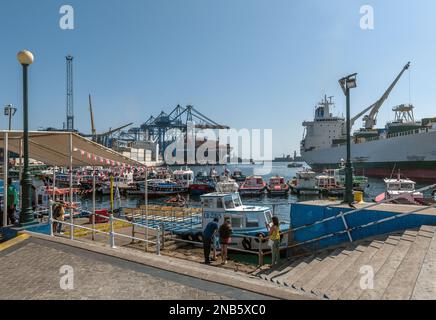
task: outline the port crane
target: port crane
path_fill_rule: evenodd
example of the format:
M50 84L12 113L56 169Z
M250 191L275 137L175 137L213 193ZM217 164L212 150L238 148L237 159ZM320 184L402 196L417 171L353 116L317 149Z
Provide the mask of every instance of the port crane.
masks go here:
M409 69L410 65L410 62L408 62L392 83L378 101L373 104L361 112L351 119L351 126L353 126L354 122L364 115L363 122L364 122L364 129L369 130L373 129L376 124L376 119L379 111L384 102L386 101L389 95L396 85L402 76L405 71ZM369 110L371 112L367 115L365 115Z
M97 133L95 128L94 117L92 106L92 103L91 96L89 93L89 107L91 126L91 134L82 134L82 136L86 137L90 137L93 141L101 144L107 147L110 147L110 137L114 134L122 130L127 127L131 126L134 123L130 123L113 129L110 128L109 131L101 133Z

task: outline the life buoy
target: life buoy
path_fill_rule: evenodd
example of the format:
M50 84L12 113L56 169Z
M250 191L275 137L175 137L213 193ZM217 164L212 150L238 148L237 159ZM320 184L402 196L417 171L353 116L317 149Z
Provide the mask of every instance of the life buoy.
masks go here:
M251 239L250 237L250 239L246 238L245 237L242 241L242 245L245 250L250 251L252 250Z
M265 237L265 235L261 232L257 234L255 240L258 244L259 242L259 238L263 239L261 241L261 243L264 243L268 240L264 239Z

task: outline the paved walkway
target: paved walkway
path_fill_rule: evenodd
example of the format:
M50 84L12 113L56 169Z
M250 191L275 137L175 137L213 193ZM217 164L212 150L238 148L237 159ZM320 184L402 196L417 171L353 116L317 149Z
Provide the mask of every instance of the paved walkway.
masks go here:
M247 291L151 267L109 256L77 248L32 237L1 252L0 253L0 299L172 299L268 299L268 297ZM60 282L65 283L65 274L60 274L60 267L65 266L71 266L74 273L74 289L70 290L61 289Z

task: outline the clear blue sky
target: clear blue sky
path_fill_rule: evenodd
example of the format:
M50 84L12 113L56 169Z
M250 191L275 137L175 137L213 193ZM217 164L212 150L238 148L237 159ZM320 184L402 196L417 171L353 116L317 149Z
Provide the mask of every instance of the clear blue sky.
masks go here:
M274 156L298 150L302 132L301 122L312 118L314 105L326 94L335 96L337 107L334 112L341 115L344 111L344 98L337 81L341 76L358 71L359 87L352 92L352 112L356 113L377 100L405 63L411 60L411 101L416 105L416 117L435 116L436 88L436 2L432 0L383 0L375 1L341 0L171 0L118 0L66 1L2 0L0 4L0 105L11 103L19 107L13 126L21 129L21 73L15 54L24 47L35 53L35 63L31 66L30 85L30 125L32 129L49 126L61 127L65 119L65 54L74 55L74 102L76 127L82 131L90 132L87 94L92 93L97 130L101 131L130 122L140 123L163 110L169 111L177 104L191 104L216 121L237 128L273 128ZM393 118L391 106L409 101L409 75L407 73L380 112L379 125ZM68 3L75 8L75 30L60 30L59 25L59 7ZM360 8L364 4L371 4L375 11L375 30L365 32L359 28ZM0 119L0 128L7 127L6 116Z

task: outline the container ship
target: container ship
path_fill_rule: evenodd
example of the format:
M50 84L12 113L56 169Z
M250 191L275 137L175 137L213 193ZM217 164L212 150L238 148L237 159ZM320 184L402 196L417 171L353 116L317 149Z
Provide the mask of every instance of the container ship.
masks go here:
M399 171L408 178L422 180L436 180L436 118L428 118L416 121L414 115L414 106L410 104L404 104L393 107L395 117L394 121L386 123L385 128L375 128L378 111L385 101L405 71L409 69L411 63L407 63L400 73L378 101L361 112L351 119L351 126L363 116L363 127L352 134L351 159L356 173L376 177L389 177ZM316 106L314 121L307 121L303 123L305 130L303 139L301 143L301 154L306 162L316 171L337 168L342 165L346 156L346 118L333 116L330 109L335 105L331 97L326 97Z

